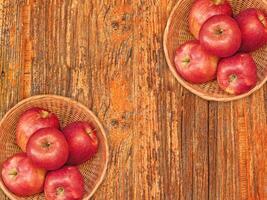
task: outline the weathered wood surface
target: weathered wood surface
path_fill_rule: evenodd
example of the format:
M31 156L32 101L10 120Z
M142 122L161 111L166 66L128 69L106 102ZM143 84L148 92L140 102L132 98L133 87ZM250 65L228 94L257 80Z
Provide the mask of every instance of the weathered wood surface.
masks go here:
M267 85L250 97L236 102L224 103L208 102L199 98L182 88L171 74L164 59L162 40L164 28L169 14L176 2L175 0L18 0L0 0L0 118L19 101L32 95L43 94L55 94L70 97L79 101L94 111L102 121L108 131L111 153L108 172L105 180L95 195L93 199L134 199L138 200L143 199L209 199L213 200L250 199L260 200L267 199L267 176L266 172L267 142ZM0 193L1 199L6 199L3 193Z

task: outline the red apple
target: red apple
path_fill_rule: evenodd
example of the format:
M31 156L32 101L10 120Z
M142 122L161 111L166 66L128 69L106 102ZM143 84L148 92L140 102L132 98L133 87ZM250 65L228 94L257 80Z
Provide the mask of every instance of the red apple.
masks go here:
M199 33L202 26L205 22L207 20L211 17L217 15L223 15L221 14L232 16L233 12L231 6L227 0L196 0L193 4L191 10L190 9L189 22L189 28L192 34L198 39L199 37Z
M71 165L77 165L82 163L90 159L97 153L98 149L99 143L96 130L93 126L86 122L75 122L68 125L68 126L63 129L63 132L69 145L69 151L70 153L69 158L67 163Z
M241 12L236 18L237 21L241 30L242 36L242 40L241 51L245 52L249 52L254 51L262 47L266 44L267 44L267 18L264 12L260 10L254 8L250 8Z
M213 54L220 57L228 57L233 55L239 50L241 43L241 32L237 23L234 19L226 15L219 15L212 17L205 22L201 29L200 34L200 42L203 47L208 51Z
M84 180L78 168L77 167L69 166L70 167L65 167L56 171L49 172L47 176L45 181L45 185L44 189L46 200L81 200L83 196L85 190L84 187Z
M68 158L69 153L68 144L62 132L55 128L43 128L34 133L30 138L27 145L27 154L30 159L38 166L48 170L54 170L58 169L63 166L66 162Z
M35 165L32 162L27 156L26 153L19 153L9 158L3 163L2 168L2 179L5 185L8 189L11 192L18 196L24 197L33 195L39 193L43 192L43 186L44 184L46 171L43 169L39 168Z
M257 84L257 67L252 57L248 54L238 54L234 56L229 58L222 59L219 64L217 78L219 86L228 93L237 95L248 92L250 90Z
M17 125L16 132L16 140L19 147L25 152L26 152L26 147L28 140L33 133L42 128L51 127L59 128L59 121L56 115L44 109L35 107L37 108L32 108L28 110L21 115Z
M204 83L212 80L216 78L216 73L218 61L217 57L209 53L200 45L198 41L189 41L184 44L176 50L175 55L175 62L176 68L179 74L187 81L193 83Z

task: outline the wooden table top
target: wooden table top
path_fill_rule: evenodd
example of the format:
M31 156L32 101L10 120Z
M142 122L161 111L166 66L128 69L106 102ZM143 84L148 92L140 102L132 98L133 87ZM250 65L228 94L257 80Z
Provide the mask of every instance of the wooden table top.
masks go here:
M22 99L39 94L55 94L70 97L84 104L98 116L107 130L110 147L110 162L106 178L92 199L110 200L141 199L201 199L221 200L242 199L263 200L267 192L266 156L267 132L267 85L249 97L238 101L226 103L208 102L199 98L182 87L171 74L165 60L163 50L163 33L170 11L174 7L176 0L50 0L0 0L0 119L13 106ZM3 193L0 193L1 199L6 199Z

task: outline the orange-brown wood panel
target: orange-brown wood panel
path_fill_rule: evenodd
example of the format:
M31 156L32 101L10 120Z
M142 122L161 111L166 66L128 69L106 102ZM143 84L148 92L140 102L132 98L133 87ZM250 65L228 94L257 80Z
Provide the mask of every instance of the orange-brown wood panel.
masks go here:
M267 85L250 97L239 101L226 103L208 102L199 98L182 88L171 74L165 61L163 50L163 33L169 13L177 1L173 0L65 0L0 0L0 118L13 106L22 99L36 94L55 94L70 97L79 101L94 111L103 123L108 133L110 148L110 162L106 178L92 199L164 199L168 200L185 199L216 199L223 200L240 199L263 200L266 191L267 107ZM7 199L1 191L0 199Z

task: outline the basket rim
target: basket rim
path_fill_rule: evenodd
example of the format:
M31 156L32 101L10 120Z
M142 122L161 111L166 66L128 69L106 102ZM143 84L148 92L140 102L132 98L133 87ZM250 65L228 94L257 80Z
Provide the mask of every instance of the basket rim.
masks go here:
M88 200L94 195L96 191L103 182L106 175L109 161L109 150L107 134L102 124L98 118L91 110L81 103L77 101L67 97L56 95L52 95L46 94L48 95L37 95L24 99L19 102L8 111L3 117L0 122L0 128L6 119L6 118L19 107L28 102L35 100L47 98L60 99L58 100L68 101L74 104L75 104L84 110L89 113L89 114L93 119L95 123L97 123L98 126L104 139L103 143L105 146L106 152L105 150L106 157L103 171L99 180L96 184L93 190L89 193L88 197L84 197L83 200ZM16 198L14 198L14 194L9 191L4 184L2 179L0 176L0 187L7 196L8 197L12 200L16 200Z
M252 89L246 93L239 95L228 97L214 97L210 95L207 95L195 89L188 84L177 72L170 59L170 54L169 54L167 45L169 32L170 30L171 23L177 10L180 5L184 0L179 0L173 8L168 18L163 37L163 45L165 57L166 60L169 68L171 72L179 83L185 88L194 94L200 97L205 100L209 101L226 102L239 100L243 98L247 97L251 95L258 90L263 87L263 86L267 81L267 74L265 78L266 79L264 79ZM266 5L267 5L267 0L262 0Z

